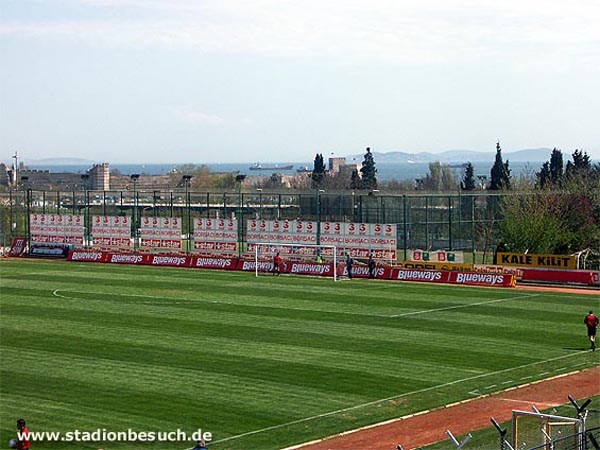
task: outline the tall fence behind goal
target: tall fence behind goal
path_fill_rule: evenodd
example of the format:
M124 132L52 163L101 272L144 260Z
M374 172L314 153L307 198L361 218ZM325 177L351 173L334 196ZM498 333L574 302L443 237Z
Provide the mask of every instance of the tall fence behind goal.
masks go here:
M332 276L334 281L337 281L338 273L338 265L337 250L336 246L326 245L296 244L285 244L277 243L262 242L249 244L254 249L255 263L255 273L258 278L260 273L272 273L274 269L273 259L279 253L288 272L295 273L304 273L325 276Z

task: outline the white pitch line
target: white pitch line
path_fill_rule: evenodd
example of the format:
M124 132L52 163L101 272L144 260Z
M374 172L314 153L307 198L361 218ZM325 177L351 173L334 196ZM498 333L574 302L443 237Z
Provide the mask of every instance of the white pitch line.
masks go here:
M162 296L151 296L139 294L129 294L120 293L111 295L116 296L137 297L147 299L159 299L168 300L170 303L163 305L166 306L173 304L192 304L196 302L219 304L235 306L251 306L256 308L260 308L276 310L283 310L322 313L350 315L378 317L386 318L393 317L386 314L378 314L345 311L318 310L306 308L286 308L278 306L262 305L249 305L241 303L228 302L203 299L180 299ZM61 290L55 290L52 294L58 297L69 299L76 299L81 297L70 297L58 294ZM90 294L94 294L91 292L75 292L75 294L79 293ZM139 302L142 304L151 304L148 302ZM64 292L70 292L68 291L61 291Z
M528 294L530 295L525 295L498 299L480 302L453 306L433 309L427 310L416 311L399 314L393 315L388 316L391 317L399 317L411 315L421 314L433 312L450 310L470 307L475 306L500 302L510 300L521 298L528 298L538 296L541 294Z
M578 355L586 351L577 351L579 352L548 359L543 361L539 361L484 374L478 375L433 386L369 402L349 407L312 416L268 427L261 429L248 432L211 442L213 444L220 443L273 430L330 416L371 406L380 403L430 391L481 378L508 372L520 369L538 364L542 364L567 358Z

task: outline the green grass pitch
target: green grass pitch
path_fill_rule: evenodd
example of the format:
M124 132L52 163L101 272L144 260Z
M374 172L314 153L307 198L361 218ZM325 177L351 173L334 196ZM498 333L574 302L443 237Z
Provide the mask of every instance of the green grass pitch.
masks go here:
M583 318L589 308L599 308L599 297L486 288L472 288L400 282L356 280L334 283L331 279L287 276L255 278L253 273L31 260L4 259L0 261L0 350L0 448L15 434L15 419L25 416L32 431L121 431L129 429L140 431L202 430L213 433L213 449L276 449L532 381L598 364L600 352L589 353ZM191 442L159 443L36 442L32 449L185 449L193 446Z

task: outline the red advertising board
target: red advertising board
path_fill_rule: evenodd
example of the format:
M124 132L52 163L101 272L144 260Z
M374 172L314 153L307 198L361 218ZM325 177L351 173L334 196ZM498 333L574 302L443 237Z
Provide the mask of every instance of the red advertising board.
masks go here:
M27 246L27 238L23 237L14 238L10 249L8 255L10 257L18 257L23 256L26 250Z
M68 255L67 260L71 261L82 262L107 262L107 254L103 252L99 251L82 251L76 250L74 251L70 251Z
M559 283L566 283L590 285L600 285L600 271L569 270L560 270L530 269L522 268L522 281L548 282Z
M390 279L392 272L392 268L388 266L379 266L375 268L374 277L377 279ZM352 270L352 276L356 278L369 278L369 273L368 266L364 265L353 265ZM347 276L347 268L342 260L338 266L338 276Z
M391 279L405 281L418 281L438 283L444 283L470 285L485 286L491 286L514 287L516 283L514 275L510 274L487 274L467 272L446 271L436 270L406 269L393 269Z
M228 270L232 270L236 268L237 264L237 258L228 258L206 257L192 257L191 267L196 268L221 269Z
M165 266L182 267L190 267L192 261L192 257L187 256L165 255L150 255L148 262L151 265Z

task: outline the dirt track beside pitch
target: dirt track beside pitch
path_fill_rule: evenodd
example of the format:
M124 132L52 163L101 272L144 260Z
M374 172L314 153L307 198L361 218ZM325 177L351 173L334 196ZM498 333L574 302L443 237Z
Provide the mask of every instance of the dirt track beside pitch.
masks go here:
M438 409L427 413L405 418L401 418L396 421L328 438L317 442L295 447L304 450L354 450L358 449L381 450L395 450L397 444L401 444L407 450L429 445L447 439L446 430L450 430L456 436L490 426L490 418L494 417L500 423L511 419L513 409L526 410L531 411L532 405L545 410L568 402L568 394L579 400L600 394L600 365L593 368L569 374L559 376L504 391L499 393Z

